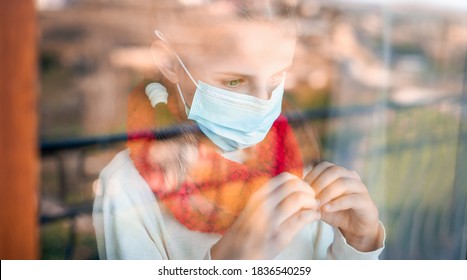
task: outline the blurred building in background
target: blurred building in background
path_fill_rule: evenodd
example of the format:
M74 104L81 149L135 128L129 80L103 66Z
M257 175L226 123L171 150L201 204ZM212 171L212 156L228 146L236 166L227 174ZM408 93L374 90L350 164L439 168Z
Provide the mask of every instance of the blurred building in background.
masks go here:
M293 68L287 77L287 101L308 120L301 125L316 132L322 143L323 158L359 172L375 198L387 231L387 241L384 259L465 259L467 251L467 95L466 91L467 7L463 1L346 1L284 0L284 4L296 6L302 30ZM154 67L148 50L154 38L153 0L37 0L39 29L40 107L40 139L42 143L71 143L79 139L124 133L127 98L133 87L152 75ZM43 149L41 160L40 207L41 223L41 259L89 259L98 258L90 212L94 195L92 184L100 170L125 144L119 142L109 145L95 145L78 149ZM179 0L188 6L208 1Z

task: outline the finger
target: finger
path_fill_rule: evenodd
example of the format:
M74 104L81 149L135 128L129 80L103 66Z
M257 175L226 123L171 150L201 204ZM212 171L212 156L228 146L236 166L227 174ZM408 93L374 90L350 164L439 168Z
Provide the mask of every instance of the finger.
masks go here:
M354 170L350 171L354 174L357 179L361 181L361 176Z
M319 196L320 192L333 182L340 178L341 177L346 177L353 178L358 180L358 177L352 172L344 168L339 166L333 165L334 166L327 167L315 180L311 185L315 192L315 196Z
M300 230L306 225L321 218L321 214L319 212L312 210L303 210L296 213L283 222L277 229L274 233L274 242L279 246L283 248L289 244Z
M287 172L283 172L270 180L264 185L261 187L251 196L249 204L253 205L257 205L259 202L264 201L266 196L268 195L276 189L281 186L288 181L293 180L298 180L300 179L296 176L292 174Z
M310 195L314 198L315 194L313 188L312 190L311 186L306 183L302 180L297 178L298 179L293 179L288 181L277 187L270 193L269 194L269 198L268 198L273 204L273 206L275 206L281 202L284 198L295 192L302 192Z
M309 184L311 185L321 173L329 167L334 166L334 164L327 162L322 162L313 167L313 168L304 178L303 180Z
M277 210L278 205L285 200L296 200L296 203L299 203L299 208L292 212L283 213L283 215L289 216L300 209L304 205L311 205L305 207L315 207L317 206L313 191L311 187L300 179L296 178L288 181L277 187L270 193L265 196L262 201L256 201L259 202L249 208L255 214L255 218L270 221L276 220ZM303 196L306 196L307 201L303 201ZM272 222L273 226L276 223Z
M339 211L350 210L348 209L360 210L364 209L368 207L368 196L364 194L350 194L348 195L344 195L337 198L323 205L321 209L324 213L334 213Z
M351 178L344 177L340 177L323 189L320 193L316 198L319 201L320 205L324 205L336 198L346 194L358 193L362 193L366 192L366 187L359 181L355 179Z
M300 192L294 192L281 201L279 205L274 209L274 213L272 217L273 219L273 226L277 224L277 226L281 224L289 218L302 210L317 210L317 203L313 195Z

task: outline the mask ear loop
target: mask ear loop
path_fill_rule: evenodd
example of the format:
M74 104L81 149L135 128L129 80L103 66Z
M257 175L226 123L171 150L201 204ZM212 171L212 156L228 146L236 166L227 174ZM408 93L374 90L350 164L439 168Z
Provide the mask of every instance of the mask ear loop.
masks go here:
M178 55L174 51L174 54L175 56L186 73L195 86L198 88L198 86L195 80L186 67ZM157 37L164 42L173 50L173 49L168 42L168 41L165 36L162 32L156 29L154 32ZM187 111L186 109L187 116L190 109L187 104L185 100L184 96L182 92L179 84L177 82L177 88L180 94L180 95L185 107L189 109Z
M197 83L184 64L178 55L174 52L174 54L184 70L187 74L191 80L194 84L196 87L197 85ZM170 47L170 45L167 40L165 36L158 30L155 30L155 35L164 42ZM172 49L173 51L173 48Z

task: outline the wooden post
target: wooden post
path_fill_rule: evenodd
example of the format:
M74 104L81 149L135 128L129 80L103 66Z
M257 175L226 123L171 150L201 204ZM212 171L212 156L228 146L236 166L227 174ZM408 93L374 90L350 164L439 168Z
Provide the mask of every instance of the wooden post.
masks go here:
M37 216L38 200L38 162L37 139L37 47L36 43L37 29L35 5L33 0L0 0L0 259L36 259L38 255L38 220Z

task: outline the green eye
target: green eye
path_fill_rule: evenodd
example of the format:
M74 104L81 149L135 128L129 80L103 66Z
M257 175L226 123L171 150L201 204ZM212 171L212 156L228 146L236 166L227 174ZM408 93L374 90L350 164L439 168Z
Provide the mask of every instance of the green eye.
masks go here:
M225 83L227 87L232 88L236 88L241 85L242 80L241 79L238 79L234 80L226 81L226 83Z

